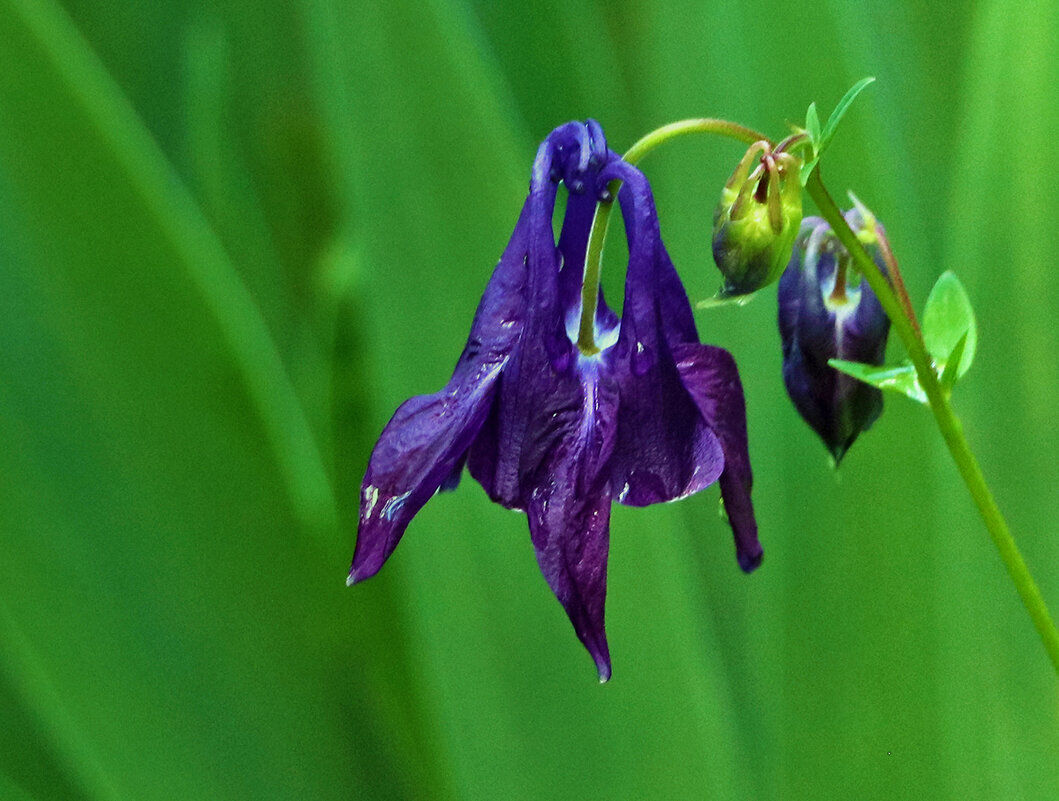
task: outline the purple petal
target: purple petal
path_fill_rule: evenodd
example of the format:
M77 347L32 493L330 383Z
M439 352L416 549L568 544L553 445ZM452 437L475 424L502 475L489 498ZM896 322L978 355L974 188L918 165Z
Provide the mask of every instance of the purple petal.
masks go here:
M704 419L718 437L724 452L724 469L720 477L720 488L727 516L732 527L739 565L746 573L753 570L762 562L763 550L757 537L757 526L750 497L752 481L748 447L744 397L736 365L731 355L725 349L707 345L685 344L674 347L674 354L681 379Z
M483 365L478 372L434 395L416 396L401 405L382 433L373 451L362 487L358 535L348 582L352 584L373 576L395 549L411 519L445 482L450 479L487 416L494 386L503 361L492 365Z
M665 357L640 376L628 373L622 384L617 443L612 460L612 480L620 503L631 506L642 506L684 498L707 487L719 478L725 465L723 450L713 430L708 426L683 385L665 344Z
M596 207L596 197L592 194L586 193L578 195L568 195L558 247L563 259L559 282L560 303L564 310L579 310L580 305L585 256L587 249L587 244Z
M587 365L579 383L578 405L558 409L548 416L552 428L541 433L539 461L524 477L523 492L532 540L543 575L570 618L577 635L594 659L601 681L607 681L612 673L604 625L611 489L605 468L614 445L614 421L617 403L616 390L594 362Z
M626 304L622 314L623 328L632 325L628 335L634 335L646 326L662 334L670 344L699 341L692 310L686 292L662 242L658 218L650 186L646 178L639 170L625 162L613 162L602 172L601 179L607 181L617 179L624 181L619 196L629 247L629 264L626 277ZM629 304L628 297L631 289L640 302Z
M567 336L559 294L560 252L555 245L552 222L557 187L551 178L552 160L563 154L552 147L551 137L540 148L534 167L530 193L525 205L526 245L523 257L526 267L525 286L518 297L525 310L520 344L512 352L499 385L495 407L470 453L468 464L471 474L483 487L492 500L508 508L523 508L522 479L527 466L539 460L540 431L551 424L540 419L558 394L559 375L571 373L575 349ZM578 155L569 151L567 158Z
M661 242L653 198L645 178L634 168L615 164L605 172L625 181L619 194L629 246L624 309L618 343L609 357L620 378L621 394L617 443L612 464L612 482L621 504L640 506L683 498L717 481L725 464L721 444L682 384L670 348L666 330L674 338L686 336L698 342L686 295Z
M374 576L397 546L410 520L442 485L454 485L469 447L487 418L501 369L508 360L524 328L525 261L531 216L526 207L480 301L466 345L447 386L438 393L414 397L402 404L382 432L370 458L362 486L358 535L348 584Z

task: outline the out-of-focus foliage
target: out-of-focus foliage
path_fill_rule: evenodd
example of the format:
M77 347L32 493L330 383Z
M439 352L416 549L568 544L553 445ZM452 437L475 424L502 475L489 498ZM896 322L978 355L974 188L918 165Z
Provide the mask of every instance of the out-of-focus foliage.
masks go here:
M0 796L21 799L833 798L1038 799L1059 797L1059 690L1038 641L922 408L898 397L835 473L783 394L773 296L699 314L704 339L732 349L744 373L765 565L749 578L737 569L714 489L681 504L614 512L608 623L616 678L603 688L536 568L524 521L491 505L473 482L429 503L380 577L350 591L344 587L360 476L374 438L401 399L440 387L460 351L477 298L519 212L536 143L558 122L595 116L620 150L654 126L686 116L726 116L780 136L814 99L825 110L860 76L879 78L850 111L822 166L836 193L850 187L884 218L917 306L945 268L958 272L979 316L978 362L956 398L967 429L1047 599L1059 608L1057 349L1054 225L1059 205L1047 176L1059 123L1059 10L1053 2L688 3L303 0L294 3L187 0L0 0ZM711 207L742 149L731 142L690 140L668 146L641 165L654 183L667 244L695 300L717 285L708 250ZM605 264L608 289L620 293L623 252L615 235Z

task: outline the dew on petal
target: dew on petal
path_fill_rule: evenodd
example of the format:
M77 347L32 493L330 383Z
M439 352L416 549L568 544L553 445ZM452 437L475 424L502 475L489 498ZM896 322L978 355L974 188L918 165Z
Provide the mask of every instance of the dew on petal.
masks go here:
M654 364L654 355L651 349L647 347L641 342L637 342L635 351L632 356L632 371L637 376L642 376L646 374Z
M370 518L378 501L379 491L377 487L369 485L363 489L364 509L362 515L365 519Z
M412 492L407 492L393 497L386 501L382 508L381 515L385 520L392 520L404 505Z

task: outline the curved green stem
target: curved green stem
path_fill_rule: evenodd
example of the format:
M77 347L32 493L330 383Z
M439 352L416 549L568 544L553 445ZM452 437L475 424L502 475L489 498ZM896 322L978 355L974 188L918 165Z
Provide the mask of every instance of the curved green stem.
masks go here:
M694 118L670 123L650 132L633 144L623 156L624 160L631 164L635 164L657 147L675 138L690 134L705 133L725 136L751 145L759 141L770 141L766 135L747 127L725 120L713 118Z
M587 250L582 289L582 307L577 344L582 354L591 355L599 352L594 336L594 326L600 279L601 257L613 201L597 203ZM726 136L749 145L762 140L771 142L765 135L747 127L724 120L709 118L698 118L679 121L661 127L649 133L636 142L623 156L626 163L635 164L659 146L675 138L689 134L706 133ZM610 184L611 197L616 197L621 181L615 181Z
M905 313L903 305L884 276L844 219L840 210L822 183L817 166L805 187L836 235L848 251L890 318L911 359L938 426L953 459L983 519L1004 564L1056 670L1059 675L1059 633L1036 583L1020 552L964 435L962 426L952 406L948 393L941 386L935 369L913 317Z

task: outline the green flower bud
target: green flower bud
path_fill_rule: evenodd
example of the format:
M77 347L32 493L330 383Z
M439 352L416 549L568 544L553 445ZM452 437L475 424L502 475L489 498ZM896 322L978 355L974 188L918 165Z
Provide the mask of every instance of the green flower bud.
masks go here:
M715 261L724 276L720 297L747 295L779 279L789 261L802 217L801 183L799 179L800 159L788 152L773 152L769 143L762 141L751 145L722 192L721 200L715 212L712 247Z

